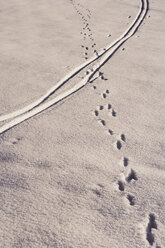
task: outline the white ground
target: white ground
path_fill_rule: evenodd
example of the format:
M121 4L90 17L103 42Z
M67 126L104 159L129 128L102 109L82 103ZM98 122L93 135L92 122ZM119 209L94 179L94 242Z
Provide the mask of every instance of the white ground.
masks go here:
M106 80L99 78L76 93L38 115L24 122L10 130L0 136L0 248L45 248L49 247L66 248L116 248L121 247L154 248L165 247L165 135L164 130L165 110L165 17L165 2L161 0L154 1L150 0L150 8L144 21L134 36L125 43L119 49L100 70ZM118 38L131 24L138 12L141 1L137 0L89 0L76 0L72 2L68 0L15 0L0 0L0 96L1 102L0 115L16 110L36 100L71 70L85 61L85 56L92 57L94 49L99 51ZM59 92L69 88L80 81L81 77L85 75L87 69L67 83ZM82 16L86 18L90 30L84 29L85 25ZM112 136L108 130L114 131ZM82 45L89 50L83 49ZM95 42L96 46L92 47Z

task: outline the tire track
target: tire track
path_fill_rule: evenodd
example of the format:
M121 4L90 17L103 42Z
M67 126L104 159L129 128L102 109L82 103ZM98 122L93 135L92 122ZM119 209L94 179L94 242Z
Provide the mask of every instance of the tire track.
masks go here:
M15 119L2 126L0 129L0 134L4 133L11 128L32 117L40 113L55 104L78 91L79 90L92 80L94 80L96 72L98 72L104 65L126 41L132 37L137 31L144 19L148 11L149 7L149 0L140 0L141 4L139 13L132 24L124 33L124 34L111 44L102 52L97 54L99 56L94 56L78 67L77 67L61 80L54 86L43 96L39 99L33 103L21 109L9 114L0 117L0 122L11 118L15 118ZM92 63L99 59L101 60L94 66L92 71L90 71L88 75L71 89L63 93L51 100L45 103L43 102L46 100L58 89L64 85L68 80L72 78L82 70Z

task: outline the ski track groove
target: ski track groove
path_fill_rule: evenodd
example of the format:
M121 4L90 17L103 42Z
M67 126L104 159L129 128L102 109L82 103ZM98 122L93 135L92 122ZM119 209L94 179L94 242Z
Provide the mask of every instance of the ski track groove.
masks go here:
M7 123L0 127L0 135L13 127L34 116L38 114L64 99L73 94L82 88L88 83L90 82L95 74L115 53L123 44L135 34L143 21L148 11L149 7L149 0L140 0L141 4L139 12L132 24L124 33L124 34L108 46L107 46L106 50L99 53L98 56L94 56L78 67L77 67L68 74L61 80L57 84L47 91L48 92L36 101L29 105L12 113L0 116L0 121L4 121L12 118L16 118ZM63 86L66 82L72 78L82 70L92 63L101 58L100 62L99 62L94 66L92 71L82 80L72 88L49 101L44 103L44 101L48 99L55 91Z

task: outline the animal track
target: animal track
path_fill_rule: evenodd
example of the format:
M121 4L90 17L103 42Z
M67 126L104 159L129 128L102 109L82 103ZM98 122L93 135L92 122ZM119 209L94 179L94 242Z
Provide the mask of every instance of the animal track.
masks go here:
M99 183L100 184L96 184L100 187L103 188L105 187L103 185Z
M116 146L119 151L122 147L122 145L120 141L119 140L116 142Z
M105 120L101 120L101 124L104 126L106 126L106 124Z
M112 135L113 135L113 131L110 129L107 131Z
M126 179L128 181L126 182L131 182L132 180L136 180L134 181L138 180L137 176L134 170L132 168L131 171Z
M129 194L128 193L127 198L131 206L134 206L135 204L135 197Z
M88 19L92 18L91 17L91 13L90 10L88 10L82 5L77 4L77 5L71 1L72 4L76 11L80 17L84 25L81 32L80 33L82 36L83 34L83 39L85 42L88 38L89 39L93 41L94 40L91 36L93 35L92 32L91 28L89 26ZM87 51L89 50L89 47L88 46L82 45L81 47ZM85 55L84 58L86 61L88 58L88 53L86 52L83 54ZM82 14L84 11L84 15Z
M94 41L92 31L88 22L87 19L91 17L91 13L88 9L84 9L89 13L85 15L87 16L82 15L81 11L77 9L77 13L82 16L81 17L83 21L84 26L81 33L83 37L84 40L88 40L92 41L92 45L88 46L84 44L81 46L84 50L84 56L85 60L87 60L90 53L91 52L89 48L93 49L93 53L97 56L99 55L97 51L97 47L95 42ZM117 115L116 111L113 109L111 104L107 104L106 107L102 105L101 105L97 108L99 109L94 111L94 114L97 118L99 115L99 111L106 110L111 110L111 115L114 117L118 116ZM116 142L116 148L121 151L122 146L122 142L126 142L126 138L124 134L121 134L119 139ZM131 171L127 178L126 179L127 182L131 182L133 180L137 180L137 178L136 174L134 170L131 170ZM128 193L127 198L132 207L135 203L135 197L129 194ZM120 191L124 191L125 187L124 183L120 180L118 182L118 187ZM129 162L128 158L124 156L123 161L123 166L126 167L128 166ZM107 89L101 95L103 99L106 99L108 94L111 92ZM103 72L99 71L99 76L101 80L107 80L104 75ZM101 196L101 194L99 190L94 188L93 193L97 195L97 196ZM102 126L106 126L106 121L103 119L99 120L102 125ZM114 132L110 129L108 129L108 133L113 136ZM87 75L91 72L88 69L85 74ZM93 86L93 89L96 89L96 86ZM108 35L109 38L112 35ZM83 6L80 7L84 8Z
M107 81L108 79L104 77L104 74L103 76L102 74L101 79Z
M129 159L126 157L123 158L123 163L124 167L127 167L129 162Z
M107 108L109 111L112 107L112 105L110 104L108 104Z
M125 142L126 140L126 138L124 134L121 134L121 140Z
M11 140L10 138L10 143L15 144L13 145L18 144L18 142L22 139L20 138L12 138Z
M101 196L101 192L97 189L93 189L93 191L92 189L93 193L100 197Z
M157 229L157 225L155 215L153 214L149 214L149 222L146 229L146 238L148 242L151 246L153 246L155 238L154 239L154 234L152 233L152 229Z
M94 42L93 35L92 31L88 22L91 17L91 12L87 9L86 9L82 6L81 6L84 10L86 10L86 14L83 16L80 10L77 9L77 13L81 16L83 24L84 23L82 35L82 39L84 39L84 45L82 45L84 57L86 61L90 55L94 52L95 55L98 56L98 49L95 43ZM154 214L150 214L149 217L149 222L146 228L146 239L151 247L155 242L154 238L153 229L157 229L157 225ZM136 173L132 168L127 176L124 181L120 180L118 180L118 188L121 192L125 191L126 184L130 182L133 180L137 181L138 179ZM103 106L94 111L95 116L99 116L102 113L98 111L105 109L106 110L111 110L110 113L114 117L118 116L117 115L116 111L112 108L111 104L109 104L105 106L100 105ZM124 134L121 134L117 140L116 141L115 145L118 150L122 150L121 149L124 143L122 142L126 142L126 138ZM129 202L130 205L133 206L135 205L135 197L131 194L126 194L126 197ZM129 166L129 160L127 157L123 157L122 165L125 167ZM100 197L101 195L101 189L96 189L92 190L94 194ZM109 90L107 90L101 95L103 99L104 99L108 98ZM104 126L106 126L106 121L102 119L98 118L97 118L101 123ZM100 72L99 76L102 80L106 80L108 79L104 77L103 73ZM112 130L111 129L107 129L110 135L114 134ZM89 48L85 45L87 45L87 41L91 42L93 44L88 44ZM125 51L125 47L124 48L122 44L121 50L124 52ZM156 248L161 248L156 244L155 244ZM127 16L129 20L131 17L131 16ZM93 86L93 89L96 89L96 86ZM89 74L87 70L86 75L88 75ZM111 37L111 34L109 34L108 37ZM77 7L81 5L77 4ZM117 136L120 133L118 132ZM144 5L144 1L142 1L143 3ZM136 28L136 24L135 22L135 26ZM124 169L123 167L122 170Z
M99 113L96 109L94 113L95 113L95 116L98 116L99 114Z
M106 97L106 94L104 93L103 92L102 96L105 100Z
M114 109L112 111L112 116L115 117L116 117L116 113Z
M122 191L124 191L125 187L124 188L124 183L122 181L118 181L119 190Z
M101 104L99 107L100 110L103 110L104 108L103 104L102 106Z

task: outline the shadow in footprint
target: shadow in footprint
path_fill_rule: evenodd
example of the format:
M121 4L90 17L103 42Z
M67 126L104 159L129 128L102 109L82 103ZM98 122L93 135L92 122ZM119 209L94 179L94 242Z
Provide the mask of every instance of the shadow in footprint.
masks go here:
M120 150L122 147L122 145L120 141L118 140L116 144L117 149Z
M154 214L150 214L149 217L149 221L146 231L146 238L150 245L152 246L154 242L154 234L152 233L152 229L157 229L157 225L155 216Z
M102 106L101 104L99 107L100 110L103 110L104 108L103 104Z
M129 162L129 159L126 157L123 158L123 163L124 167L127 167Z
M134 206L135 204L135 197L129 194L128 193L127 198L131 206Z
M126 140L126 138L124 134L121 134L121 140L125 142Z
M104 127L106 124L105 120L101 120L101 123Z
M131 171L126 180L128 181L126 182L131 182L133 180L138 180L137 176L134 170L132 168Z
M112 116L115 117L116 117L116 113L113 109L112 111Z
M109 111L112 107L112 105L110 104L108 104L107 108Z
M106 94L104 93L103 92L102 96L105 100L106 97Z
M100 191L96 189L92 189L93 193L98 196L100 197L101 196L101 192Z
M122 181L118 181L119 190L122 191L124 191L124 183Z
M94 113L95 113L95 116L98 116L99 114L99 113L96 109Z
M108 131L110 135L113 135L113 132L110 128Z
M13 138L11 139L10 140L11 144L15 144L13 145L20 143L18 142L22 139L20 138Z
M103 76L102 74L101 79L107 81L108 79L104 77L104 74Z
M104 186L103 185L99 183L98 186L102 188L104 188Z

